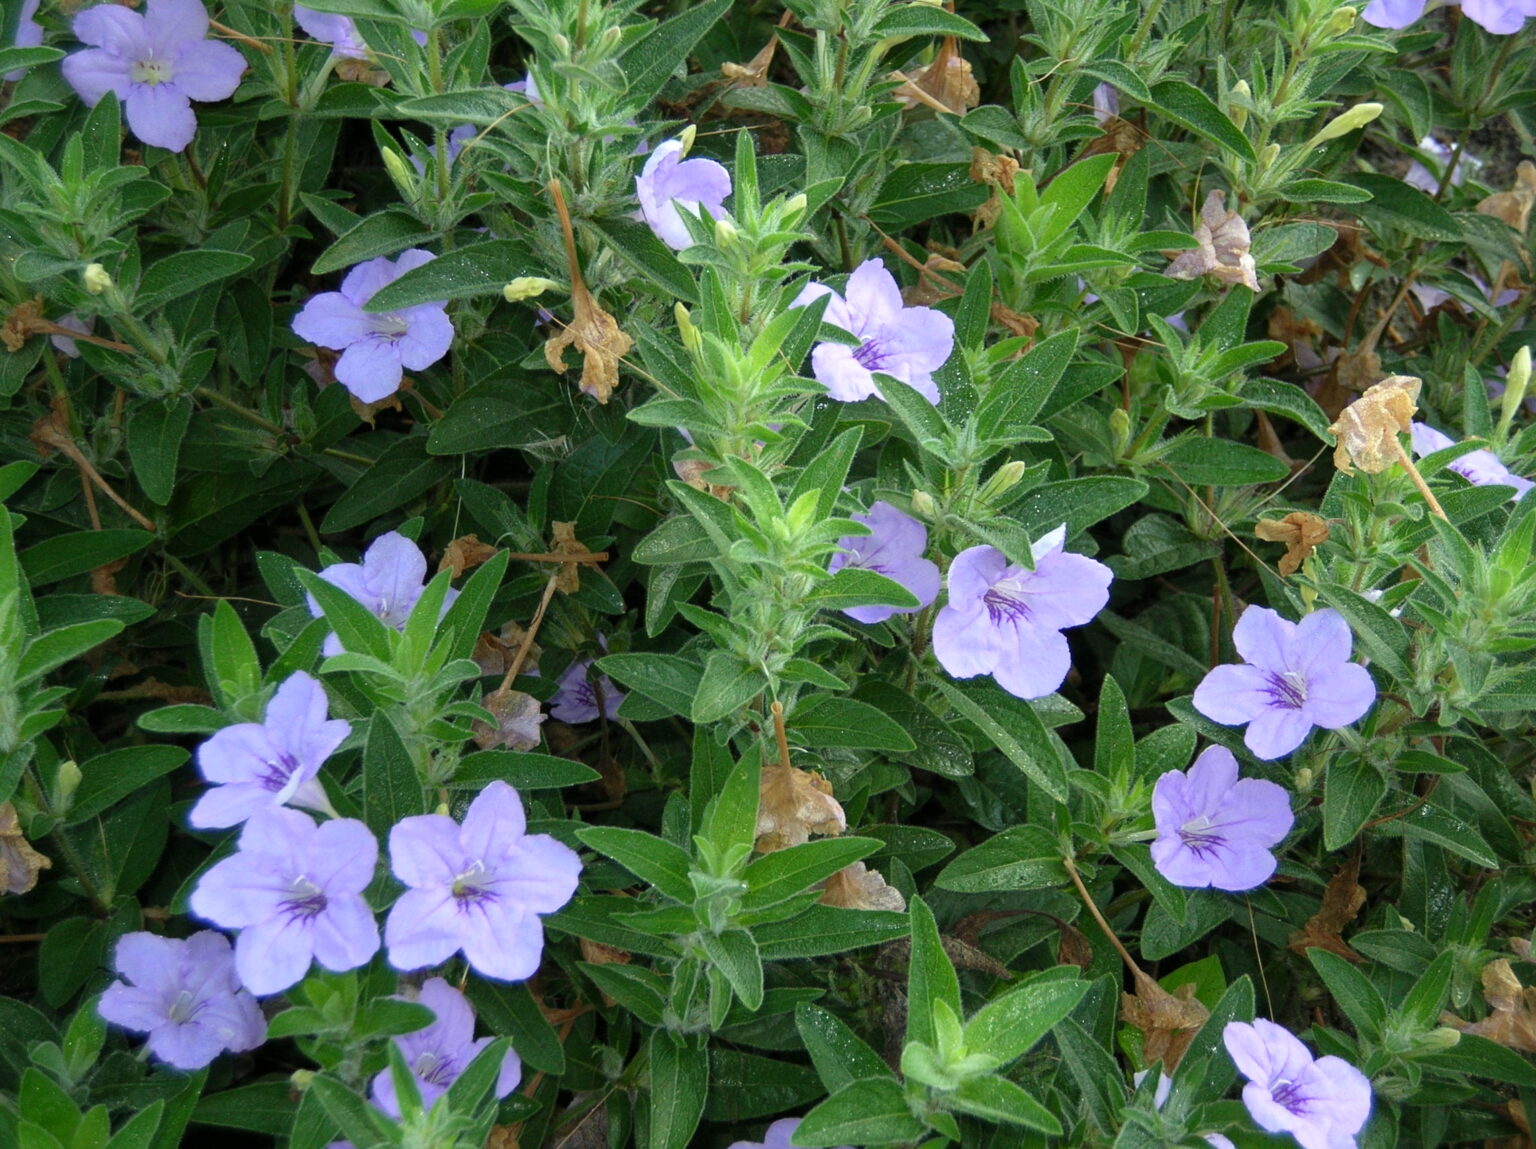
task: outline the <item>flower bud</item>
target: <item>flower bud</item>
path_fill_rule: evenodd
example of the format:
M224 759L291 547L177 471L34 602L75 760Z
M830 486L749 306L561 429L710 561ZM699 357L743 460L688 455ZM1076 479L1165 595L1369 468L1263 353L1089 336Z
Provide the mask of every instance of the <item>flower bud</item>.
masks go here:
M1267 169L1277 160L1281 152L1281 146L1277 143L1271 143L1259 153L1259 165L1261 169Z
M503 298L508 302L516 302L536 297L547 291L557 289L561 286L558 282L542 277L525 276L516 278L503 287Z
M1316 147L1335 139L1340 138L1374 121L1383 112L1383 105L1375 102L1363 102L1347 110L1336 117L1321 129L1309 142L1308 147Z
M597 54L601 56L608 56L613 54L613 50L618 46L623 34L621 29L615 25L604 30L596 43Z
M1310 791L1315 780L1315 774L1311 767L1303 767L1297 771L1294 779L1297 792L1304 794Z
M1431 1054L1445 1051L1459 1044L1461 1032L1449 1026L1441 1026L1420 1036L1416 1043L1416 1053Z
M802 192L797 194L786 201L784 206L786 214L793 215L798 215L804 212L807 206L808 202L806 195Z
M382 160L387 173L401 195L408 200L414 200L418 194L417 175L403 156L395 149L386 147L382 149Z
M1342 36L1352 30L1355 24L1358 14L1355 9L1345 6L1341 6L1332 13L1326 30L1330 37Z
M682 302L676 302L674 308L674 316L679 328L680 335L685 346L692 354L697 355L702 352L702 339L701 334L697 326L692 324L689 311Z
M920 517L931 520L937 516L937 506L931 495L924 491L913 491L911 500L913 512ZM1536 782L1533 782L1533 792L1536 792Z
M715 242L718 247L727 248L733 245L738 237L738 232L729 219L720 219L715 222L714 231Z
M1026 470L1026 464L1019 460L1012 460L1000 466L984 483L979 493L979 498L984 504L993 505L1008 491L1019 483Z
M1229 98L1229 117L1240 130L1245 126L1248 113L1248 105L1251 101L1251 89L1246 80L1238 80L1231 90Z
M697 127L693 124L689 124L683 130L678 137L682 146L681 155L686 156L691 150L697 134Z
M66 760L57 767L54 783L55 803L58 808L67 810L83 776L80 767L72 760Z
M305 1092L317 1076L315 1071L303 1069L293 1070L290 1076L290 1084L298 1092Z
M1507 432L1508 428L1528 393L1532 368L1532 358L1529 346L1522 346L1512 358L1506 379L1506 386L1502 399L1501 414L1499 427L1501 433Z
M1130 439L1130 421L1128 413L1122 408L1116 407L1110 411L1108 421L1115 458L1119 459L1124 457L1129 447Z
M86 291L93 295L100 295L113 286L113 279L101 263L92 263L85 268L82 274L83 285Z

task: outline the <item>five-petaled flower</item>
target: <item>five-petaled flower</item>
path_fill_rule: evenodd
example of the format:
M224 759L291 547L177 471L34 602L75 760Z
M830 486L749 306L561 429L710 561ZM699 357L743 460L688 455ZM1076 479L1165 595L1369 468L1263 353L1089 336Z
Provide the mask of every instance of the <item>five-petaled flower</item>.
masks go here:
M1300 1040L1283 1027L1263 1018L1252 1023L1228 1022L1223 1031L1224 1044L1236 1067L1250 1081L1243 1089L1243 1101L1254 1121L1269 1133L1291 1133L1304 1149L1356 1149L1355 1137L1370 1116L1372 1092L1370 1082L1356 1067L1336 1056L1313 1057Z
M594 660L589 658L576 660L563 672L557 681L558 688L550 703L550 716L570 724L587 722L614 714L627 695L616 687L606 675L599 674L594 682L589 672Z
M350 733L350 724L342 720L328 720L328 699L319 682L305 672L297 672L284 681L268 704L261 723L240 723L220 730L198 748L197 764L205 779L218 785L206 792L188 814L189 825L201 829L235 826L263 808L291 804L329 813L334 811L316 776L322 764Z
M365 824L354 819L335 819L318 826L307 814L284 807L273 807L250 816L241 832L238 852L214 865L203 875L189 900L193 913L221 927L241 930L235 946L235 964L241 983L257 995L277 993L300 981L314 959L332 972L344 972L366 963L379 949L379 932L372 911L362 892L373 879L379 846Z
M461 949L472 968L484 976L507 981L525 980L538 970L543 944L543 927L538 915L552 913L566 904L575 892L581 868L579 855L550 835L526 835L526 817L518 793L505 782L494 781L473 800L461 825L441 813L408 817L396 824L390 832L389 849L393 873L410 888L398 898L386 921L385 938L390 963L397 969L411 970L439 964Z
M143 15L113 3L99 4L80 13L73 22L74 34L89 47L67 57L62 64L64 77L88 106L94 107L110 90L121 100L129 128L142 142L180 153L192 140L198 123L189 103L225 100L237 90L247 62L231 45L206 39L210 21L202 0L148 0Z
M441 978L431 978L421 985L417 1000L435 1013L435 1020L425 1028L393 1038L415 1080L424 1106L429 1110L493 1038L474 1039L475 1014L465 995ZM372 1099L381 1110L398 1119L402 1113L390 1070L386 1068L373 1078ZM505 1097L515 1089L521 1078L521 1063L517 1054L509 1049L502 1062L495 1090L496 1098Z
M1272 609L1249 605L1234 628L1233 642L1244 663L1215 666L1195 689L1192 705L1204 716L1224 725L1247 725L1243 742L1260 760L1284 757L1301 745L1314 725L1331 730L1347 726L1365 716L1376 699L1376 687L1366 668L1351 661L1352 634L1343 617L1332 609L1317 610L1297 624L1287 621Z
M1536 3L1531 0L1462 0L1460 6L1465 16L1491 34L1507 35L1519 32L1526 17L1536 16ZM1427 0L1371 0L1360 16L1367 23L1379 28L1400 29L1407 27L1423 16L1428 6Z
M1007 691L1023 699L1042 698L1059 688L1070 668L1070 651L1062 629L1089 623L1107 603L1112 573L1104 563L1065 551L1065 524L1033 543L1034 570L1010 564L1000 550L983 544L957 554L948 572L948 604L940 611L933 628L933 650L948 674L961 679L989 673Z
M359 400L368 403L380 402L399 389L405 369L424 370L446 355L455 335L443 301L426 302L387 312L366 311L368 303L380 289L435 258L422 249L407 249L394 260L381 256L352 267L344 278L339 291L321 293L311 298L293 320L292 328L299 337L313 344L342 352L334 367L335 378Z
M1151 800L1158 835L1150 850L1157 871L1172 884L1183 887L1243 891L1262 885L1273 873L1277 864L1271 849L1289 833L1294 821L1286 791L1274 782L1253 778L1238 779L1238 764L1231 752L1220 746L1207 747L1186 772L1170 771L1158 777Z
M879 258L862 263L848 278L844 296L819 283L808 284L790 306L805 306L821 296L831 296L823 317L825 322L848 332L860 341L856 347L840 343L820 343L812 351L813 376L827 388L831 398L851 403L873 396L884 398L874 374L886 374L912 387L937 406L940 396L931 373L942 367L953 349L954 323L947 315L926 306L905 307L896 281Z
M893 580L912 593L918 601L918 606L909 608L878 605L847 608L842 612L860 622L870 624L882 622L898 613L910 613L928 606L934 601L940 588L941 576L938 566L923 556L927 546L927 532L922 523L884 501L876 501L867 514L853 514L852 519L869 527L872 532L866 536L848 536L839 540L840 551L831 558L828 568L830 574L845 568L870 570Z
M1536 482L1513 474L1490 449L1483 448L1464 454L1448 464L1447 469L1459 474L1475 485L1501 485L1513 488L1512 501L1517 500L1533 487ZM1411 444L1415 455L1421 457L1455 445L1455 440L1424 423L1415 421L1411 425Z
M322 569L318 576L344 591L391 628L402 631L423 591L427 573L426 557L417 545L398 533L391 531L380 536L366 549L361 563L337 563ZM340 639L333 632L326 640L322 651L327 655L340 654L343 649ZM441 607L444 614L458 596L458 590L450 588ZM311 594L308 604L311 615L318 618L324 612Z
M732 193L730 176L724 167L713 160L703 159L681 160L687 148L681 139L664 141L650 155L635 183L642 217L656 235L676 251L693 246L694 240L680 214L684 210L698 219L702 207L716 220L724 216L723 200ZM529 92L530 101L537 101L537 92Z
M106 989L97 1006L101 1018L131 1031L148 1034L148 1052L178 1069L193 1070L206 1066L223 1051L242 1052L257 1048L266 1038L267 1025L256 1001L237 982L228 939L212 930L203 930L184 940L160 937L143 930L122 935L115 950L115 968L121 978Z

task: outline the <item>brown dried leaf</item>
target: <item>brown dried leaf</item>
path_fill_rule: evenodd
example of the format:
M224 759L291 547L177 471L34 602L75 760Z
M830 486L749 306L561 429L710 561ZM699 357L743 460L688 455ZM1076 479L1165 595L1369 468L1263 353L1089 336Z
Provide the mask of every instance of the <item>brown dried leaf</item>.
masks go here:
M547 341L544 348L546 361L557 374L564 374L567 368L564 358L565 349L573 345L584 357L580 389L604 405L618 385L619 362L633 347L633 339L621 329L613 316L601 308L584 284L573 283L574 316L571 323Z
M777 35L771 37L766 45L745 65L729 62L722 64L721 69L723 75L736 87L767 87L767 76L778 47Z
M1195 998L1196 986L1192 983L1184 983L1171 994L1149 976L1137 970L1134 974L1137 990L1135 994L1123 994L1121 1019L1143 1033L1143 1058L1148 1066L1161 1060L1164 1073L1171 1073L1181 1060L1199 1029L1209 1017L1209 1010Z
M905 911L906 903L901 893L889 885L878 871L869 869L860 860L832 875L825 883L820 903L837 907L872 910Z
M90 573L90 583L93 593L109 596L115 596L121 593L117 586L115 575L127 566L128 559L126 557L93 569Z
M1263 541L1284 543L1287 549L1279 564L1279 570L1282 576L1294 574L1319 545L1330 537L1327 521L1318 516L1304 512L1291 512L1279 520L1261 520L1256 524L1255 535Z
M903 83L892 95L909 108L924 106L937 112L959 116L980 103L980 91L969 63L959 51L956 39L946 35L933 62L910 76L897 71L888 78Z
M1210 273L1220 282L1243 285L1256 292L1260 290L1256 274L1256 265L1250 252L1251 240L1249 229L1239 214L1224 208L1225 192L1217 188L1210 192L1201 210L1201 220L1193 232L1199 247L1177 253L1163 273L1171 278L1192 279Z
M358 418L371 428L375 426L378 415L384 411L404 411L398 391L370 404L358 398L349 391L348 396L349 405ZM410 389L413 383L408 379L402 379L400 391Z
M1001 196L1013 194L1016 178L1021 169L1018 163L1010 156L1002 154L995 155L977 147L973 149L969 177L974 182L995 184L990 197L974 214L975 224L982 228L992 228L1002 209Z
M1484 966L1481 977L1484 999L1494 1011L1481 1021L1469 1023L1451 1013L1442 1014L1440 1021L1463 1032L1485 1037L1511 1049L1536 1054L1536 988L1524 987L1514 973L1508 960L1499 957Z
M1073 925L1064 922L1059 925L1058 965L1074 965L1086 971L1092 963L1094 953L1091 945L1086 936Z
M1355 919L1366 899L1366 891L1358 884L1359 858L1354 858L1336 873L1327 886L1319 911L1310 918L1302 929L1291 934L1288 940L1288 948L1304 957L1308 948L1319 948L1350 961L1359 962L1365 960L1342 939L1342 930Z
M387 86L391 80L390 74L385 70L374 67L370 61L350 58L345 58L337 62L336 71L337 78L350 82L361 83L380 88Z
M440 562L438 570L452 569L454 579L460 578L467 569L483 564L497 553L497 549L481 542L475 534L469 534L453 540L447 547Z
M51 868L51 860L34 849L26 840L21 831L18 814L13 804L8 801L0 804L0 894L20 895L28 892L36 886L39 870Z
M1016 312L1000 303L994 303L989 310L990 318L999 323L1009 331L1012 335L1032 340L1040 325L1040 321L1033 316Z
M593 554L585 545L574 537L574 523L562 522L553 522L551 554L582 556ZM566 594L574 593L579 587L581 562L565 562L560 565L556 580L556 588Z
M1328 429L1337 439L1334 461L1337 469L1346 474L1352 474L1352 465L1372 475L1384 471L1403 457L1403 450L1397 436L1410 431L1412 416L1416 412L1421 380L1411 376L1392 376L1366 389L1360 398L1347 406Z
M1527 232L1533 204L1536 204L1536 164L1524 159L1517 167L1515 182L1509 191L1494 193L1481 201L1476 209L1479 213L1497 218L1523 234Z
M846 815L834 796L831 785L824 777L774 762L763 766L760 783L760 802L756 830L756 851L765 853L805 843L811 835L836 836L846 829Z
M525 629L516 621L509 621L503 625L498 633L482 632L471 656L485 675L497 675L504 674L524 642L526 635ZM535 642L529 648L526 661L536 665L542 654L542 648Z
M518 751L528 751L538 746L541 739L540 727L546 718L537 699L527 693L510 689L497 689L486 695L480 704L496 718L498 724L495 729L483 722L474 722L472 729L475 742L484 750L503 748Z

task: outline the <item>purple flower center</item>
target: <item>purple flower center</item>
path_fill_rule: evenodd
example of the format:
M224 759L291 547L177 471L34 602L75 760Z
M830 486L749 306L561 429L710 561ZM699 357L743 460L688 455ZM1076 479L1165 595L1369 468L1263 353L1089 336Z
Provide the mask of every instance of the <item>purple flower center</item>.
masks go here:
M852 352L852 358L862 366L871 371L880 370L885 354L881 341L877 339L868 339Z
M1294 1115L1302 1116L1308 1112L1310 1101L1298 1082L1283 1079L1277 1086L1271 1089L1271 1097L1278 1104Z
M463 911L495 900L496 896L489 887L491 878L481 861L477 859L470 867L455 877L452 886L452 894L458 903L458 908Z
M130 78L132 82L146 84L152 87L171 81L173 77L170 62L150 58L133 62L130 69Z
M1269 672L1270 684L1268 690L1273 706L1289 709L1300 709L1307 699L1307 679L1298 671L1286 671L1282 673Z
M458 1075L456 1061L440 1051L427 1051L419 1055L412 1066L414 1073L422 1080L431 1084L445 1087L452 1084Z
M1214 852L1217 848L1226 845L1226 840L1222 836L1209 832L1211 827L1210 819L1205 814L1188 820L1178 831L1181 841L1199 856L1203 857L1208 852Z
M324 892L306 877L301 876L293 880L290 889L290 897L282 902L279 908L292 921L309 922L327 909L328 900Z
M408 333L409 325L407 319L396 313L385 313L373 317L373 333L375 337L392 344L397 342Z
M1006 579L994 584L982 595L982 601L988 611L991 621L995 626L1027 620L1031 613L1025 592L1015 581Z
M267 791L278 792L285 788L288 784L294 771L298 768L298 762L289 752L281 752L275 760L268 760L264 763L266 770L257 780Z
M194 994L192 990L182 989L171 1003L167 1011L167 1019L173 1023L180 1024L191 1022L206 1005L207 1001Z

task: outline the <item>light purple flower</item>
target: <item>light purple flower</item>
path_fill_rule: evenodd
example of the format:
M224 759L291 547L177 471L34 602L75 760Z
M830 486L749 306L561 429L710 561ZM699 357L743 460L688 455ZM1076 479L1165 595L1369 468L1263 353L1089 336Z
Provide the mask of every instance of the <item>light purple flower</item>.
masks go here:
M397 900L386 921L385 940L391 965L406 971L440 964L461 949L472 968L484 976L509 981L525 980L538 970L543 944L543 927L538 915L552 913L568 903L576 889L582 864L576 852L548 835L526 835L526 816L516 790L499 780L484 788L467 810L462 826L443 814L406 817L391 830L389 847L392 872L410 888Z
M350 733L350 724L342 720L328 720L328 699L319 682L305 672L297 672L284 681L268 704L261 723L242 723L221 729L199 747L196 762L205 779L218 785L205 792L187 816L189 824L196 829L224 828L241 823L260 810L290 804L329 813L335 813L316 776L322 764Z
M1107 604L1112 572L1101 562L1065 551L1065 524L1033 543L1034 571L1011 565L1000 550L986 545L969 548L956 556L948 572L948 604L940 611L933 628L933 649L944 670L958 679L989 673L1007 691L1023 699L1042 698L1059 688L1070 668L1070 651L1061 629L1088 623Z
M115 949L115 969L123 980L115 982L104 991L97 1008L102 1019L131 1031L147 1034L148 1052L178 1069L195 1070L206 1066L224 1051L242 1052L257 1048L265 1039L268 1026L256 1002L237 982L228 939L212 930L203 930L184 940L160 937L144 931L123 934Z
M50 342L59 351L71 359L77 359L80 354L76 339L56 333L50 336ZM92 327L73 313L67 313L56 321L59 326L83 335L91 335Z
M729 173L717 162L706 159L682 160L684 145L679 138L663 142L650 155L636 181L636 193L643 219L658 237L676 251L693 246L694 241L679 213L684 210L698 218L702 207L716 220L724 216L723 200L732 193Z
M189 101L218 101L230 97L238 87L247 63L239 51L227 44L206 39L210 20L201 0L149 0L143 14L109 2L82 11L72 23L75 36L90 47L68 56L62 63L63 75L88 106L94 107L109 90L120 98L129 128L142 142L180 153L191 141L198 125Z
M1536 14L1536 0L1464 0L1461 4L1465 16L1491 34L1506 35L1520 31L1525 18ZM1395 29L1405 28L1423 15L1427 7L1427 0L1371 0L1360 16L1365 22L1377 27Z
M369 58L368 46L362 41L352 20L346 16L318 12L297 3L293 10L294 19L301 29L316 41L330 45L335 57L365 60Z
M311 298L293 320L292 329L310 343L342 352L334 368L335 378L362 402L379 402L399 389L404 369L422 370L444 357L453 342L454 331L443 301L426 302L391 312L368 312L364 307L380 289L435 258L422 249L408 249L394 260L382 256L354 266L344 278L339 291L321 293Z
M790 306L803 306L824 295L831 297L823 317L825 322L849 332L860 340L858 347L837 343L821 343L812 350L813 376L828 389L831 398L852 403L873 396L884 398L875 379L875 372L887 374L911 386L936 406L940 396L931 374L945 363L953 349L954 323L947 315L928 307L904 307L897 282L880 259L870 259L850 274L843 297L821 283L808 284Z
M1243 1100L1254 1121L1268 1133L1290 1133L1304 1149L1356 1149L1355 1135L1362 1129L1371 1111L1372 1089L1369 1081L1356 1067L1336 1056L1313 1057L1300 1040L1283 1027L1263 1018L1252 1023L1228 1022L1223 1031L1224 1044L1236 1067L1250 1081L1243 1089Z
M1426 5L1426 0L1371 0L1361 14L1361 19L1374 27L1393 29L1402 29L1413 23L1423 15Z
M1094 89L1092 95L1092 107L1095 120L1101 125L1119 115L1119 107L1118 90L1108 83L1100 83Z
M880 605L846 608L843 612L857 621L868 624L880 623L898 613L910 613L928 606L934 601L940 588L941 576L938 565L922 556L927 546L927 532L922 523L884 501L876 501L867 514L853 514L850 518L871 527L871 535L849 536L839 540L840 551L831 558L828 569L831 574L845 568L871 570L895 581L911 592L918 600L918 606L907 608Z
M427 573L427 560L418 546L398 533L391 531L376 538L364 553L362 562L333 564L320 571L318 576L350 595L388 626L402 631L423 591ZM327 637L323 650L327 656L341 653L343 648L339 638L333 633ZM450 587L441 608L445 614L460 592ZM311 594L308 605L311 615L319 619L324 612Z
M44 43L44 29L34 18L39 8L40 0L22 0L14 43L17 48L39 47ZM8 73L3 78L8 82L17 82L24 76L26 69L22 68Z
M435 1020L426 1028L393 1038L415 1079L424 1107L430 1109L475 1058L493 1040L490 1036L474 1040L475 1014L465 995L441 978L430 978L421 986L417 1000L436 1014ZM390 1070L386 1068L373 1078L372 1099L377 1107L398 1120L402 1114ZM502 1063L495 1091L496 1098L504 1098L517 1087L521 1078L521 1062L516 1052L509 1049Z
M594 659L583 659L573 662L557 680L558 688L550 703L550 715L560 721L575 724L592 721L599 717L612 715L627 696L605 675L598 675L596 687L588 676ZM599 701L599 689L601 693L601 705Z
M313 959L332 972L344 972L366 963L379 949L379 934L372 910L361 892L372 882L379 847L368 827L354 819L335 819L318 826L308 815L281 806L253 813L241 832L238 852L211 867L201 878L190 899L191 911L218 926L241 930L235 946L235 965L241 982L256 995L267 995L287 989L304 977Z
M740 1140L733 1143L727 1149L791 1149L791 1137L801 1122L802 1118L784 1118L774 1122L767 1128L764 1141L760 1142ZM841 1149L852 1149L846 1146Z
M1249 605L1234 628L1233 642L1244 663L1223 665L1211 670L1193 692L1193 706L1204 716L1224 725L1248 724L1243 742L1254 755L1265 760L1286 756L1300 746L1314 725L1330 730L1347 726L1365 716L1374 702L1377 690L1366 668L1350 661L1352 636L1345 619L1331 608L1312 612L1298 624L1287 621L1272 609Z
M1253 778L1238 779L1238 764L1231 752L1220 746L1209 746L1186 772L1170 771L1159 776L1151 799L1158 836L1150 848L1157 871L1173 885L1188 888L1212 887L1228 891L1247 891L1263 884L1277 869L1272 848L1286 836L1294 822L1286 790L1271 781Z
M1479 449L1461 456L1448 464L1447 468L1461 475L1474 485L1502 485L1515 488L1510 500L1516 501L1536 484L1530 480L1513 474L1490 449ZM1412 422L1411 427L1411 441L1414 454L1420 458L1456 444L1449 436L1421 422Z

